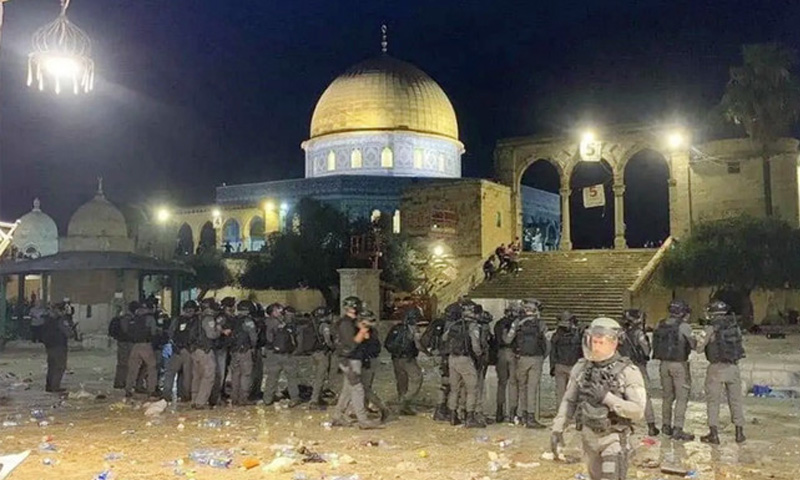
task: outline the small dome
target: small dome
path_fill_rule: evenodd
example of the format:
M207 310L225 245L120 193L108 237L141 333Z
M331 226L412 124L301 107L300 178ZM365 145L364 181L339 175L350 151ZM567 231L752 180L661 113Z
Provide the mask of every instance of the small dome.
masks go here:
M355 65L333 81L320 97L312 116L310 131L311 138L333 133L373 130L405 130L443 136L458 141L458 126L455 112L449 99L440 86L426 74L411 64L384 54Z
M55 221L48 215L41 211L39 198L34 200L32 210L19 219L19 224L14 233L12 243L22 254L34 257L52 255L58 252L58 230Z
M101 184L95 197L90 201L80 207L72 216L68 224L67 235L71 237L117 237L128 238L128 232L127 225L122 212L104 197Z

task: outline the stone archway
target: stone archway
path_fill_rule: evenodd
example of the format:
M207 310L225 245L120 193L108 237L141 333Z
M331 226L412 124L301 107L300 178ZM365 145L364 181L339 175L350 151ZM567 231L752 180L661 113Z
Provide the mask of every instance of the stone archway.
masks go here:
M266 240L265 225L264 219L259 216L254 216L249 223L249 236L250 243L249 247L250 251L257 252L261 250L265 244Z
M198 250L215 250L217 246L216 232L211 221L206 221L201 228L199 239Z
M176 250L176 254L182 256L191 255L195 252L195 247L193 233L191 226L187 223L183 223L178 231Z
M222 226L222 243L223 247L227 253L241 251L242 246L241 233L241 227L239 221L234 218L228 218Z
M631 248L651 248L659 246L670 234L670 220L669 187L671 177L669 161L661 153L651 149L642 149L627 160L622 168L624 182L624 210L625 238L627 246Z
M557 249L560 241L561 221L561 203L560 198L561 176L558 167L546 159L536 159L531 162L522 173L520 181L521 214L522 230L521 240L524 251L544 251Z
M613 184L614 180L613 168L609 162L604 159L598 162L580 162L572 169L570 177L570 202L571 240L573 249L605 249L614 247L615 225ZM584 203L593 201L602 202L602 206ZM584 195L584 189L591 189L588 196Z

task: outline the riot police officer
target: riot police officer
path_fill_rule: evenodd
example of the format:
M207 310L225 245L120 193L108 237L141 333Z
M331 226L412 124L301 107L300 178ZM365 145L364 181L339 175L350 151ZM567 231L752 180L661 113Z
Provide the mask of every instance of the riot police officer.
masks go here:
M285 373L290 399L290 408L300 404L298 381L298 370L297 357L292 355L297 345L295 326L293 322L295 310L290 307L285 307L277 302L267 307L266 333L267 345L267 355L265 359L266 383L264 398L265 406L274 403L279 379L281 372Z
M365 405L371 404L379 410L381 422L385 422L389 415L389 411L382 400L376 393L373 388L377 367L375 362L379 356L382 347L377 330L375 327L377 319L375 313L370 310L362 310L359 316L359 321L368 327L369 335L358 347L362 361L361 380L364 388L365 396Z
M632 432L632 422L642 418L645 406L646 391L643 378L639 370L628 358L620 356L617 349L621 327L615 320L601 317L594 320L583 336L584 359L580 360L572 370L568 386L552 427L551 444L554 455L558 456L563 445L563 433L568 421L575 417L576 429L580 431L590 480L625 480L627 471L628 438Z
M541 304L538 300L529 299L522 302L522 318L515 320L505 337L506 342L512 344L516 355L517 381L519 394L518 407L521 411L520 420L525 423L525 427L539 429L546 428L536 418L539 407L539 390L544 359L549 354L549 341L547 337L547 327L540 314Z
M128 362L125 397L132 397L135 389L140 368L145 368L146 392L151 396L155 395L157 383L157 365L152 343L157 333L156 323L153 310L146 305L139 305L134 314L133 318L127 325L123 324L124 332L131 340L132 345Z
M218 309L216 301L212 298L206 298L201 301L202 310L199 319L192 330L191 340L192 352L192 409L204 409L209 408L209 399L214 385L216 370L216 361L213 349L215 340L225 333L217 322Z
M504 312L504 316L494 324L494 337L498 347L496 366L495 366L498 382L496 396L496 422L501 423L505 421L513 422L516 415L518 396L516 373L516 356L513 350L513 345L504 341L513 321L521 317L521 305L519 301L510 301ZM506 405L509 409L506 415Z
M322 392L325 385L329 381L331 374L331 363L332 353L335 349L332 331L331 321L332 313L327 307L322 306L315 309L311 315L315 333L317 337L317 347L311 354L312 361L313 365L314 377L312 384L312 394L310 402L312 408L324 408L327 406L322 399Z
M420 339L420 346L427 354L438 359L438 369L440 376L440 386L437 406L434 411L433 418L434 421L450 421L451 413L448 404L451 387L449 373L449 353L447 349L447 344L442 339L445 330L451 323L457 320L460 315L460 304L454 303L445 308L443 317L436 318L431 322L423 333Z
M619 353L624 357L628 357L639 369L645 381L646 387L648 378L647 369L647 364L650 358L651 350L651 344L644 330L646 317L643 311L636 309L628 309L623 312L622 324L623 331L620 337L619 346ZM648 427L648 436L657 436L660 432L656 426L654 413L649 394L646 400L645 417Z
M699 439L704 443L719 444L718 425L720 405L723 396L727 397L727 401L735 429L735 442L740 443L745 442L744 429L745 420L743 409L743 399L738 361L745 357L741 332L735 316L725 302L717 300L709 304L706 311L710 323L705 330L705 355L709 362L707 369L705 385L709 433Z
M469 302L460 302L461 314L459 318L446 327L441 339L446 343L449 354L449 377L451 382L448 403L451 415L451 425L457 425L464 421L466 428L482 428L486 426L481 417L476 415L478 388L478 374L473 357L483 355L480 338L480 327L477 322L476 304ZM465 412L464 419L460 418L458 410L459 390L462 387L466 389Z
M109 336L117 341L117 354L115 374L113 387L117 389L124 389L127 378L127 372L128 362L130 355L131 344L130 339L127 335L129 324L132 321L134 312L139 308L139 301L132 301L127 306L127 311L112 319L109 326Z
M231 366L230 370L231 382L231 400L234 405L243 405L247 404L252 382L253 362L253 353L257 343L257 335L256 326L252 316L255 309L253 302L246 300L241 300L236 307L237 312L233 329L231 347Z
M173 347L173 352L167 364L163 394L164 399L171 401L175 398L180 398L188 401L191 397L192 374L191 341L192 330L196 328L198 305L195 300L188 300L183 305L181 314L172 321L168 332L170 341ZM177 396L174 391L176 375L180 381Z
M407 415L412 415L416 414L411 404L421 389L422 383L422 372L417 362L419 351L418 344L419 340L416 329L417 322L422 318L422 312L419 307L414 306L406 311L402 322L392 327L387 334L384 344L387 351L391 354L400 408L400 414Z
M582 344L582 333L579 328L577 317L568 311L559 314L557 327L551 338L551 349L549 357L550 365L550 375L554 378L557 402L556 406L560 405L566 390L572 368L583 357Z
M47 369L45 391L55 393L61 393L65 391L61 384L67 365L68 343L71 333L70 319L64 302L59 302L45 314L45 321L42 327L42 342L45 346L47 358Z
M683 430L691 387L691 370L688 360L690 352L696 345L688 320L691 310L686 302L675 299L668 306L669 315L667 319L660 321L653 334L653 358L660 360L660 376L663 394L662 407L662 433L676 440L683 441L691 441L695 436L685 432ZM676 406L673 419L673 402Z
M235 327L236 321L236 299L233 297L225 297L220 301L221 311L217 316L216 321L222 334L214 341L215 368L215 380L210 399L211 404L215 405L219 404L228 397L225 390L226 382L225 382L228 371L228 359L232 343L232 333Z

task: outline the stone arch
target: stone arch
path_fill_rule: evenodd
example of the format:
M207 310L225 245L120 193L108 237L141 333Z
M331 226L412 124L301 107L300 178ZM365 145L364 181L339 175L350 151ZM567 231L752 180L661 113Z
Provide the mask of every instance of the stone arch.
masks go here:
M514 177L514 184L511 186L517 189L520 184L526 171L536 162L544 161L553 167L557 171L559 178L564 179L564 167L550 155L531 155L519 161L516 169L516 173Z
M265 244L266 240L266 227L264 218L258 215L254 215L248 223L248 235L250 243L248 247L250 251L260 251Z
M229 218L222 224L222 243L223 247L226 251L230 249L233 252L240 251L242 246L241 244L242 232L240 221L235 218Z
M671 178L669 159L660 151L648 148L642 148L625 159L622 169L618 173L617 185L622 185L624 200L624 212L625 238L627 246L634 248L651 247L658 245L669 235L670 227L669 183Z
M216 232L211 221L207 221L201 226L200 232L198 250L215 250L217 247L217 243Z
M192 228L189 224L184 222L180 227L177 234L176 255L190 255L194 253L195 245L193 232Z
M527 168L521 172L518 189L520 201L521 223L521 240L524 251L544 251L552 248L546 247L545 242L548 224L555 223L560 228L562 216L560 191L562 186L561 172L559 163L544 158L540 158L527 162Z
M649 143L641 142L636 142L626 148L620 153L614 166L614 170L619 179L624 181L625 173L628 164L633 158L638 156L643 152L651 152L663 158L666 164L670 179L673 178L671 155L659 148Z
M570 220L571 243L574 249L596 249L613 248L615 235L614 196L612 185L614 174L612 164L603 158L600 162L579 162L573 167L569 180ZM585 208L582 189L602 183L605 205L599 207Z

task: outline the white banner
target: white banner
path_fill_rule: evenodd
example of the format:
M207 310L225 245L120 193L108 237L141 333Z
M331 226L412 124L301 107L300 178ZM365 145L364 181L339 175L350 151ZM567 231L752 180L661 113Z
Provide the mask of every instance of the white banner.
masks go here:
M605 206L605 199L604 184L598 184L583 189L583 198L584 208L588 208L601 207Z
M592 162L599 162L602 158L602 142L591 139L588 139L581 141L579 149L580 156L583 161Z

